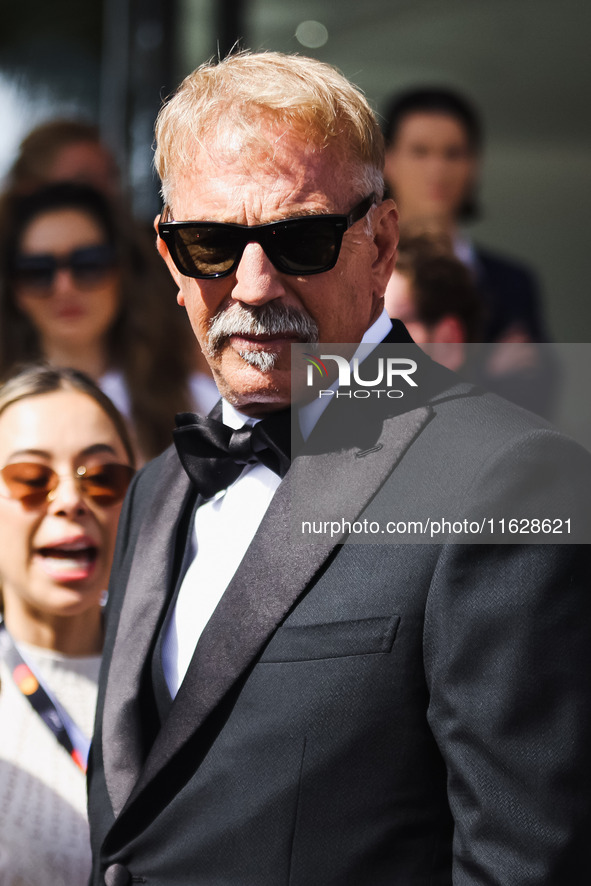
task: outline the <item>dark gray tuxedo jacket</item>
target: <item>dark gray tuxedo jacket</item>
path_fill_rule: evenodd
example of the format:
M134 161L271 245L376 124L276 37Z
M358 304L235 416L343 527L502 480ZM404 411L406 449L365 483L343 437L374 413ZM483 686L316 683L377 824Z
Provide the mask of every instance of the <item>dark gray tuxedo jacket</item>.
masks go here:
M589 545L516 543L358 544L325 535L303 544L294 536L293 511L308 501L308 517L383 521L417 515L488 518L506 493L520 516L545 517L542 508L583 520L591 495L589 455L541 421L423 361L421 383L412 395L356 416L332 403L322 419L339 427L333 450L310 439L281 484L246 555L201 638L184 681L168 712L156 704L152 680L154 648L179 572L196 496L172 448L144 469L133 482L122 516L111 585L105 654L89 777L89 807L94 859L92 884L167 886L529 886L586 886L591 880L591 610Z

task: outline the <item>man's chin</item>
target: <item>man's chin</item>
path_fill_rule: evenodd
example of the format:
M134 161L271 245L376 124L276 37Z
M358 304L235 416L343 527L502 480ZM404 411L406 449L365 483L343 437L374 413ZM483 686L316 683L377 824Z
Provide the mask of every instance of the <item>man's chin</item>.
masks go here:
M269 368L261 368L260 363L267 364L264 358L265 352L257 352L264 357L253 359L250 355L247 361L235 352L231 355L226 353L214 371L217 385L222 397L246 415L253 416L288 407L291 400L291 366L290 361L279 360L272 354Z
M220 356L220 363L222 371L231 372L245 370L252 370L266 376L291 371L291 347L292 341L284 339L266 343L265 347L242 339L229 341L223 349Z

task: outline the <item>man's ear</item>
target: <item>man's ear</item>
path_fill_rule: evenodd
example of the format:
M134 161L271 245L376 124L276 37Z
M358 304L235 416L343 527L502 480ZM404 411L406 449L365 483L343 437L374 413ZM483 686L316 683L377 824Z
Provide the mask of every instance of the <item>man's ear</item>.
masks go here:
M372 220L374 241L377 251L372 267L375 289L382 295L394 269L396 260L396 249L399 237L398 214L394 201L386 199L373 210Z
M156 244L158 251L165 262L179 290L177 297L177 301L179 305L184 306L184 299L181 293L181 275L171 257L167 246L158 233L158 223L161 217L159 213L154 220L154 226L157 235Z

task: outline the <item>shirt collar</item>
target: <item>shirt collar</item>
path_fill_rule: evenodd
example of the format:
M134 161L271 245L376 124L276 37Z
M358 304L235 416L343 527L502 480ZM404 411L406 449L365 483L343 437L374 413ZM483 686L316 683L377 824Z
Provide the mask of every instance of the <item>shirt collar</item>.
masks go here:
M475 269L477 264L477 258L475 249L472 240L465 235L457 232L453 240L453 248L455 256L466 266L471 269Z
M246 425L255 425L260 419L247 416L242 413L226 400L222 398L222 420L225 425L233 429L238 429Z

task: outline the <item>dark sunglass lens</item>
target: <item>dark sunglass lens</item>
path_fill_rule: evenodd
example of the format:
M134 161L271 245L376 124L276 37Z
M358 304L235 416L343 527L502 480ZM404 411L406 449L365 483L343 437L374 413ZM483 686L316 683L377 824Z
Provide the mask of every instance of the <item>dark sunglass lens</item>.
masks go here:
M134 472L133 468L127 465L111 463L99 465L87 469L84 475L79 478L84 494L100 505L106 506L116 504L121 501L124 497Z
M220 275L228 272L236 261L240 251L240 245L235 234L228 228L195 225L177 228L175 233L177 253L186 273L190 275L196 274L203 277Z
M88 247L74 251L71 255L69 265L74 276L78 283L91 285L103 279L112 269L115 263L115 258L112 247L100 245L95 247Z
M302 273L319 272L332 268L337 260L341 237L333 222L319 218L311 218L291 221L276 229L270 242L279 267L289 273Z
M46 499L47 495L55 486L56 473L47 466L35 463L16 463L7 465L0 473L10 496L22 502L26 505L33 507L42 504Z
M46 288L51 285L56 269L56 260L51 256L32 256L21 255L16 258L14 269L14 274L16 281L22 285L37 288Z

